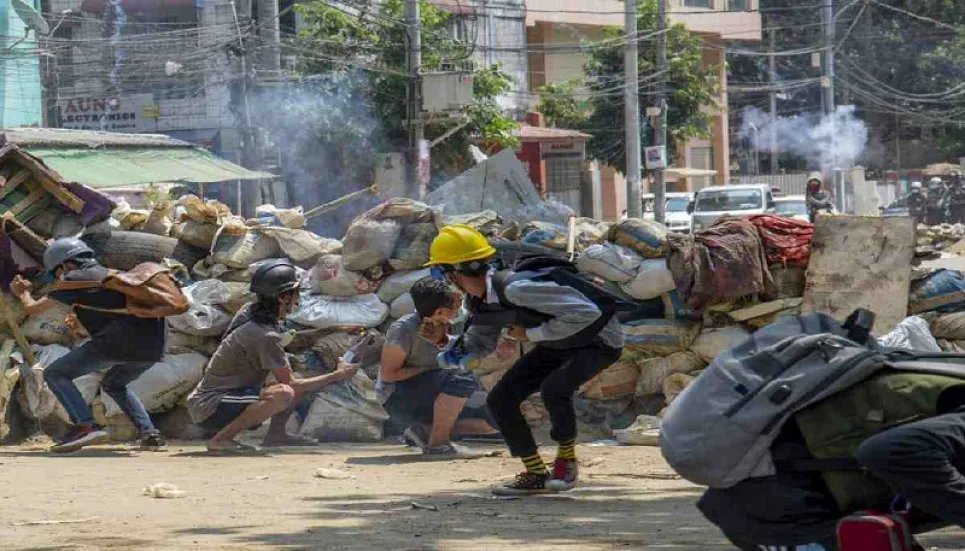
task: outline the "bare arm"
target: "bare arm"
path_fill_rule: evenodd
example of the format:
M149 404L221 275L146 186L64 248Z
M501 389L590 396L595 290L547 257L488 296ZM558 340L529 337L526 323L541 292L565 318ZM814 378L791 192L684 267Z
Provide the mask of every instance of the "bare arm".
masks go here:
M407 355L404 349L398 346L388 344L383 347L381 362L380 374L383 381L388 383L403 381L416 376L430 369L430 368L411 367L407 369L404 365Z
M329 385L352 378L357 372L358 368L354 365L346 363L340 359L338 368L333 372L328 374L305 378L295 378L291 368L287 366L272 370L272 373L279 382L291 386L296 393L300 395L309 393Z
M36 301L31 295L32 285L18 274L11 283L11 292L23 303L26 315L35 315L47 311L55 306L56 302L46 296Z

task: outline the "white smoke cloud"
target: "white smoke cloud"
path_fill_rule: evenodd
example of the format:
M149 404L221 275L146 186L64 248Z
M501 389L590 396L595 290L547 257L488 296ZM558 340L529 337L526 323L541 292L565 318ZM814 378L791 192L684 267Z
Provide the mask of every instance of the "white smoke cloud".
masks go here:
M833 116L802 115L774 118L769 114L755 107L745 108L742 113L742 121L739 137L750 140L753 147L760 151L770 151L772 130L776 131L777 145L780 152L794 154L807 160L812 167L824 170L853 167L865 151L868 141L868 131L864 122L855 117L855 106L838 106Z

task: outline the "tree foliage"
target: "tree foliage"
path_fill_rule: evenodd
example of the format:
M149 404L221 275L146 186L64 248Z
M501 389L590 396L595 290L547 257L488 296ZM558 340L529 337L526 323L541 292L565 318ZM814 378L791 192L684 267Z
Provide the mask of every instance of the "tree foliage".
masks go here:
M566 83L548 85L541 90L543 108L551 110L548 119L557 123L586 131L593 136L588 145L588 155L625 171L624 76L624 30L617 28L607 28L603 39L593 46L584 69L588 90L587 109L582 108L576 92ZM677 148L692 138L709 136L720 96L719 67L704 66L701 39L687 30L682 24L671 25L667 34L668 55L667 93L669 154L673 157ZM647 106L655 106L656 60L656 42L652 40L639 40L638 45L640 103L641 107L641 143L645 146L654 144L653 129L644 115ZM639 5L638 28L640 37L650 34L657 30L657 0L645 0Z
M380 129L371 138L381 148L399 148L407 142L406 111L407 85L407 41L403 0L343 0L338 7L323 1L305 2L296 6L305 24L295 46L301 58L300 69L303 74L353 74L363 67L368 77L347 79L346 83L360 100L368 103L380 123ZM484 67L473 72L475 101L464 109L467 125L432 150L435 167L460 167L470 144L481 144L494 148L514 146L517 140L512 133L517 124L499 110L496 98L510 88L510 79L496 67ZM456 40L449 31L451 14L423 0L421 6L423 71L439 71L446 64L468 62L472 45ZM430 140L445 133L455 122L433 122L426 126L426 138Z

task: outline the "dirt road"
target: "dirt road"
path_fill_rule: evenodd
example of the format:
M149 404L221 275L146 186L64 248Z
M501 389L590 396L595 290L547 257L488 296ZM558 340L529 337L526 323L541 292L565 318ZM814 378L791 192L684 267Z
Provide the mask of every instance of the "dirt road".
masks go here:
M427 462L401 445L333 445L310 451L286 451L263 457L226 458L206 456L194 442L158 453L134 452L123 446L88 449L68 457L51 455L36 447L0 448L0 549L99 549L103 548L190 549L286 548L291 549L406 550L466 549L483 550L633 549L730 550L721 535L698 515L693 505L700 489L677 479L654 448L579 446L585 482L572 493L519 500L496 500L487 492L490 483L517 471L517 461L507 457L453 462ZM179 499L156 499L142 495L142 488L160 482L174 484L186 494ZM930 548L944 550L965 548L965 532L942 533L927 541ZM319 467L353 476L343 480L316 478Z

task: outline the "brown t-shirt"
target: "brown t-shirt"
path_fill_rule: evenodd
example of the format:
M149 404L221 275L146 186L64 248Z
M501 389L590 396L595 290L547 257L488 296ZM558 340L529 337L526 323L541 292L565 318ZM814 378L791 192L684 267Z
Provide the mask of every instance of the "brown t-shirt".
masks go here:
M281 340L283 331L278 326L259 322L252 320L242 325L227 335L211 359L207 369L199 385L189 396L187 400L190 416L196 424L212 416L220 403L223 396L229 393L262 386L272 370L290 366Z

